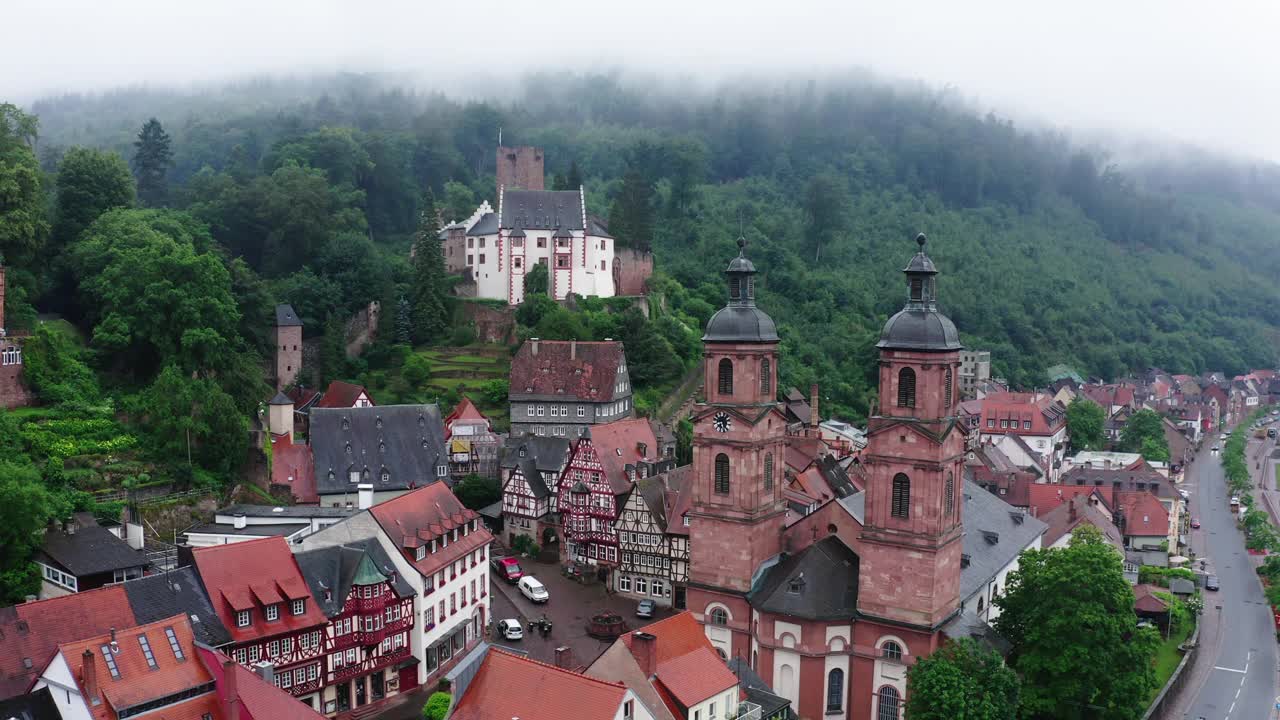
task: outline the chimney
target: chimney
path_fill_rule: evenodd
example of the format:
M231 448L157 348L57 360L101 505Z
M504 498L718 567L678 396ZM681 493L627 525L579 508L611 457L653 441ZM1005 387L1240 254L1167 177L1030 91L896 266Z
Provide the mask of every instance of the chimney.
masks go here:
M223 662L223 682L225 691L222 695L227 709L227 720L240 720L241 703L238 692L237 674L238 668L235 662L229 659Z
M555 649L555 665L559 668L572 671L575 670L574 660L574 656L572 648L568 646L560 646Z
M811 384L810 393L810 403L811 407L810 416L810 425L815 428L819 425L819 407L818 384Z
M255 665L255 672L262 680L268 684L274 684L274 666L271 662L265 661L261 661Z
M1074 522L1077 517L1077 505L1075 497L1068 503L1069 511L1069 521Z
M360 484L357 486L358 494L358 503L357 507L362 510L370 508L373 504L374 491L372 484Z
M571 359L576 360L576 339L570 341Z
M247 521L246 517L244 513L237 513L234 517L234 529L243 529L247 526Z
M82 656L82 682L86 698L92 706L100 704L96 671L96 658L93 652L86 648Z
M632 635L632 653L646 678L652 677L656 671L656 636L642 631L634 631Z
M531 347L531 354L536 357L538 353L539 349L539 338L534 337L529 340Z

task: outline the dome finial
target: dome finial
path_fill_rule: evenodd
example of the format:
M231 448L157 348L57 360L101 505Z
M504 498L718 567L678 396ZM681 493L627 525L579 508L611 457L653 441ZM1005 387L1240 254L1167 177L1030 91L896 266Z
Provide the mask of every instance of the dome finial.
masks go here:
M924 233L919 233L916 238L916 241L920 248L920 250L922 253L927 242L927 239Z
M745 257L745 249L747 242L746 237L741 235L736 242L739 249L739 257Z

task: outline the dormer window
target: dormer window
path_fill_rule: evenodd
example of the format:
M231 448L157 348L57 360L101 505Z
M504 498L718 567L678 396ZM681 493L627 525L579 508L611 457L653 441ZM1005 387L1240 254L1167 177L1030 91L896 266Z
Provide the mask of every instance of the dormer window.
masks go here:
M291 601L291 611L292 615L297 616L303 615L305 611L305 599L296 599Z
M251 622L251 611L247 610L243 610L241 611L237 611L236 616L236 626L240 628L249 627Z
M342 430L346 431L350 429L350 423L349 418L343 417L341 421L341 426Z
M349 483L359 483L359 472L355 470L351 470L349 474Z
M381 453L385 453L386 451L386 447L385 442L380 441L379 444L379 452Z
M390 474L388 470L384 468L381 472L381 479L380 477L382 483L388 483L390 479Z
M265 607L265 619L269 622L278 620L279 616L279 604L270 604Z
M351 445L348 441L345 445L345 450L346 454L351 455L352 453L352 447Z
M427 546L419 546L416 550L416 559L420 561L424 559L426 555Z
M383 421L382 419L379 415L375 420L375 424L376 428L381 429L383 426Z
M799 594L803 589L805 585L805 581L802 574L791 579L788 584L788 593L795 594Z

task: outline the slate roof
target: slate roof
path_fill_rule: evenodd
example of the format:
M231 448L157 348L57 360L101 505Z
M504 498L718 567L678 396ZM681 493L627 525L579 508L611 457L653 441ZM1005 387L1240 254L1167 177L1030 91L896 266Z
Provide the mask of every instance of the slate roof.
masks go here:
M23 694L55 653L59 644L106 632L112 627L129 627L136 623L123 584L115 584L100 588L45 600L25 603L0 609L0 693L0 698L9 698Z
M523 448L525 457L533 459L539 472L558 473L563 470L571 451L571 441L565 437L525 435L509 439L500 452L500 467L507 469L515 468L521 459L521 452Z
M968 638L972 639L1003 656L1007 656L1011 649L1011 644L974 612L970 610L964 610L954 616L943 625L942 630L946 636L953 639Z
M535 460L529 457L517 459L517 468L535 497L541 499L549 497L552 493L546 482L542 473L538 471Z
M538 400L608 402L631 394L629 390L617 393L615 389L619 372L626 364L623 346L619 341L594 342L530 340L522 344L512 360L510 371L509 392L510 399L516 401Z
M331 382L323 394L319 402L314 407L319 408L350 408L354 406L358 397L363 393L371 404L375 404L365 387L341 381L336 380Z
M373 483L375 491L404 490L429 484L437 481L436 467L447 463L443 424L437 405L393 405L356 408L314 409L311 414L310 437L317 491L319 495L351 493L357 484L349 482L349 471L368 471L368 479L359 481ZM381 473L384 468L390 473L388 483L381 482Z
M73 575L81 577L129 568L146 567L149 563L144 554L131 548L128 543L112 534L108 529L95 525L87 527L81 527L71 534L58 530L48 530L38 555L60 566Z
M467 234L474 236L496 234L499 230L498 214L490 212L483 214L475 224L467 230Z
M310 523L302 523L278 524L248 524L242 528L236 528L232 523L205 523L194 525L184 530L184 534L210 534L252 537L263 537L276 536L287 537L295 533L306 530L310 527Z
M812 620L851 619L856 613L859 564L859 557L835 536L828 536L795 554L782 556L779 562L768 569L751 590L746 599L756 610L789 615ZM792 580L801 581L798 592L792 592Z
M5 718L9 720L61 720L60 713L52 698L49 688L45 687L31 693L19 696L0 702L0 718Z
M739 685L749 702L759 705L761 709L760 717L768 718L784 708L788 708L790 704L789 700L775 694L770 686L752 669L745 658L735 656L727 662L728 669L738 678Z
M769 315L754 305L731 305L720 309L709 319L702 340L706 342L748 342L773 343L779 340L775 323Z
M345 545L337 545L296 553L295 558L321 611L329 618L340 615L363 561L367 559L384 580L392 579L396 593L402 598L414 596L413 588L402 576L394 571L394 566L378 540L371 538ZM325 600L325 590L329 590L329 601Z
M612 239L614 237L609 234L606 221L593 215L588 215L587 218L588 225L587 230L587 234L592 236Z
M977 488L964 491L963 515L965 532L962 543L962 551L968 558L968 566L961 569L960 596L962 602L978 591L1024 550L1045 533L1047 525L1039 519L1029 516L988 492Z
M500 211L501 215L500 224L501 228L517 228L547 230L561 228L569 230L584 230L583 219L582 197L579 191L504 190L501 200ZM479 234L472 230L471 235Z
M126 582L123 586L137 622L145 624L161 620L182 613L187 615L196 640L213 648L230 643L230 635L215 611L193 567L187 566L167 572L154 574Z
M246 504L235 504L216 510L215 515L232 515L242 514L248 517L295 518L344 518L353 515L356 511L350 508L341 508L314 506L281 506Z
M302 326L302 322L290 304L286 303L276 304L276 325L280 327L289 326Z
M944 352L962 349L955 325L948 317L935 310L913 309L909 308L899 311L887 321L882 331L877 347L911 350Z
M583 720L612 720L619 715L626 688L623 684L601 680L515 655L493 646L486 655L478 671L450 713L451 720L494 720L518 717L522 720L563 720L568 717Z

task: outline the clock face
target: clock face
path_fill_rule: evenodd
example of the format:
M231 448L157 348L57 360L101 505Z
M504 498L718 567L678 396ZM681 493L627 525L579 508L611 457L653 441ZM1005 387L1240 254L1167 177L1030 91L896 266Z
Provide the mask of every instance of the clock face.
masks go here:
M713 418L713 425L716 430L721 433L725 433L729 431L731 427L731 420L729 415L725 412L721 411L716 414Z

